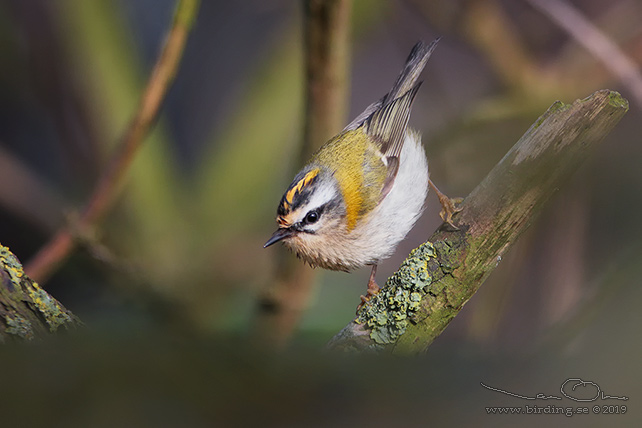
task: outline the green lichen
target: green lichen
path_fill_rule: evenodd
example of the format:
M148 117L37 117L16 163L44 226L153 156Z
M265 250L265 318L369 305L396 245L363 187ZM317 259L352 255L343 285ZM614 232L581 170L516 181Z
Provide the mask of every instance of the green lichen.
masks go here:
M621 94L615 91L610 91L609 94L609 104L615 107L623 108L628 111L629 107L629 103L626 99L621 96Z
M455 240L444 240L435 243L434 246L435 251L439 253L439 258L441 270L446 274L450 274L451 273L460 266L460 257L461 251L459 246L460 242Z
M561 101L557 100L550 106L547 112L554 113L561 112L570 109L572 106L572 104L568 104Z
M17 258L10 251L7 247L0 245L0 267L8 273L14 285L19 285L21 280L24 275L24 271L22 266Z
M397 338L405 332L411 317L417 310L428 286L432 283L432 278L427 267L431 260L436 258L436 250L432 243L426 242L411 252L407 259L403 262L398 271L389 278L379 293L375 296L360 310L357 322L366 325L370 330L370 336L377 344L387 344L395 342Z
M12 254L8 248L0 245L0 268L7 272L10 278L15 290L24 290L35 309L41 313L47 324L51 332L55 332L61 326L75 322L64 308L35 282L28 280L29 284L25 283L23 288L20 282L27 278L22 266L18 259ZM12 324L9 323L9 317L7 317L7 324L9 325L7 332L14 334L33 334L30 323L26 320L18 316L14 316Z
M39 287L37 283L33 282L33 287L27 288L27 293L36 309L42 314L48 325L51 332L56 332L59 327L72 323L74 321L71 317L65 310L61 308L60 304L54 299L44 290Z
M17 336L23 339L30 340L34 339L34 334L32 325L30 321L16 314L11 315L7 315L5 319L8 327L4 331L8 334Z

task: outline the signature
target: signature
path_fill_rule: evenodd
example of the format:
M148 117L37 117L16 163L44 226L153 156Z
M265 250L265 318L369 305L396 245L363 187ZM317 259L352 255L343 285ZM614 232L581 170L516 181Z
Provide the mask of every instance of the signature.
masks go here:
M603 400L610 399L623 400L625 401L629 399L627 396L614 396L605 394L596 382L587 381L577 378L570 378L561 383L560 391L563 396L574 401L581 402L591 402L599 399ZM542 393L538 393L532 396L523 395L493 387L487 385L480 381L481 386L490 390L518 398L528 400L547 400L552 399L561 400L562 397L555 395L546 395ZM581 391L577 387L590 388L586 391L595 390L595 395L584 398L574 395L574 393Z

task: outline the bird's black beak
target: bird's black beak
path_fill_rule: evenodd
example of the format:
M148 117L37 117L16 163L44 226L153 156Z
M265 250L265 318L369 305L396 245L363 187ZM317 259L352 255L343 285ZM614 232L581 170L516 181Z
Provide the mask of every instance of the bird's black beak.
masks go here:
M290 228L278 228L273 234L269 240L264 244L264 248L266 248L274 244L275 243L287 238L295 234L297 232Z

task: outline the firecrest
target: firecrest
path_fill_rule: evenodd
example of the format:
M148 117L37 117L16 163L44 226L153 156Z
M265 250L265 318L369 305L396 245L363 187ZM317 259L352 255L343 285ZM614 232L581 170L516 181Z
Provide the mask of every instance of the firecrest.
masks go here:
M390 91L379 100L369 106L339 134L323 145L295 177L282 197L277 210L278 229L263 246L267 247L280 241L311 265L333 270L348 271L367 265L373 266L368 288L368 297L379 290L374 280L377 264L391 255L398 244L411 229L422 212L429 185L428 165L420 135L407 127L412 105L421 83L417 81L439 39L427 45L419 41L413 48L404 67ZM452 209L448 214L449 224L452 216Z

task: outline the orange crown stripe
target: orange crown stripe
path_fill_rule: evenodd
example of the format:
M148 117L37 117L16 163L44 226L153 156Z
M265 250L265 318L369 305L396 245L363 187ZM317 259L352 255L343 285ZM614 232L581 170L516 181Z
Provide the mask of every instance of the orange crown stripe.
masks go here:
M305 175L302 179L298 181L296 185L286 193L285 198L285 203L292 204L293 199L295 195L301 191L305 186L309 185L312 180L320 173L320 169L316 168Z
M316 168L308 173L306 175L303 180L304 180L304 185L303 183L304 188L306 186L319 174L320 170L321 169Z

